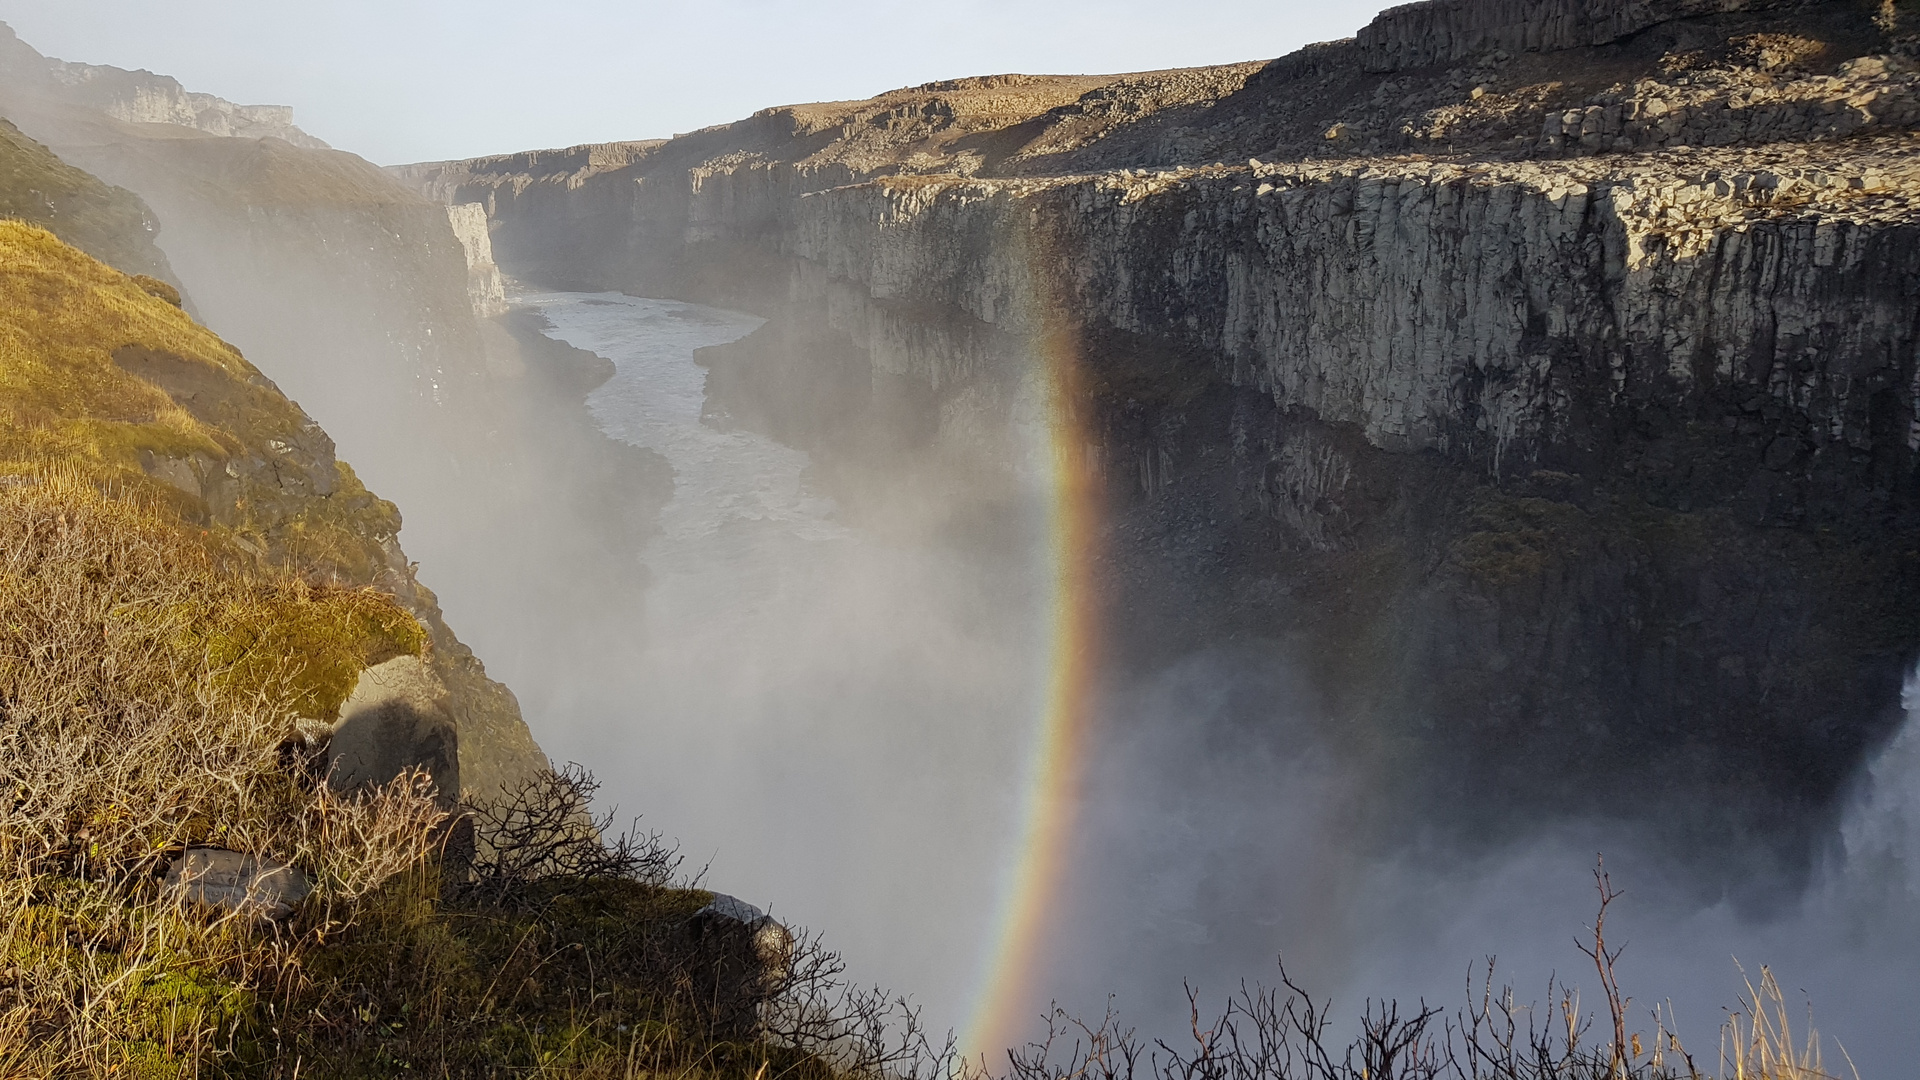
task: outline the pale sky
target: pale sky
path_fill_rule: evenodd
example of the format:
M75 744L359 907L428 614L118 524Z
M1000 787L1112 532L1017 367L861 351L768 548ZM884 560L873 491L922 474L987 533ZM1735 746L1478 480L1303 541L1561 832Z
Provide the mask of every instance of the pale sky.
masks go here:
M1386 4L1378 0L960 0L920 4L854 0L709 0L701 4L602 0L0 0L0 15L30 44L51 57L173 74L189 88L245 103L292 104L304 130L384 165L671 134L739 118L775 104L866 97L888 89L968 74L1117 72L1271 58L1312 42L1349 36Z

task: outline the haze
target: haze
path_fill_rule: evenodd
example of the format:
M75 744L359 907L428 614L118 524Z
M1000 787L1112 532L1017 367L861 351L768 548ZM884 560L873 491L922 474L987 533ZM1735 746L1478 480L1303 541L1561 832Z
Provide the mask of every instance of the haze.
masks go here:
M1535 995L1553 973L1585 968L1572 936L1591 917L1596 852L1633 895L1607 929L1635 946L1622 975L1708 1048L1739 972L1729 958L1773 965L1869 1075L1899 1076L1920 1045L1902 1013L1920 964L1920 674L1881 720L1838 716L1833 729L1880 731L1818 796L1794 784L1738 790L1717 754L1749 753L1751 733L1809 728L1768 697L1806 658L1889 674L1841 650L1845 635L1798 637L1823 578L1758 532L1672 532L1658 540L1661 582L1618 586L1643 570L1640 523L1584 515L1576 476L1523 472L1496 521L1475 460L1377 454L1251 384L1191 380L1187 354L1088 337L1114 363L1103 391L1128 390L1089 467L1130 493L1105 509L1106 560L1089 595L1112 603L1091 646L1059 631L1051 574L1080 552L1051 532L1063 485L1038 482L1080 436L1047 396L1058 363L1033 329L1077 266L1051 261L1017 212L974 198L950 219L877 218L833 172L758 199L795 160L840 164L876 148L909 162L932 125L852 111L682 199L689 168L729 159L731 136L688 141L572 184L520 167L366 172L378 212L359 203L269 210L205 180L226 179L232 145L45 110L17 122L76 163L141 194L198 314L312 414L372 488L405 512L407 555L555 761L585 763L608 802L682 843L705 882L824 935L858 977L914 994L936 1031L969 1019L994 991L1003 897L1023 896L1022 799L1053 707L1050 651L1085 646L1101 667L1050 933L1023 956L1032 985L1006 991L1015 1043L1052 1000L1097 1017L1111 999L1143 1032L1189 1026L1184 980L1214 993L1272 975L1275 956L1317 991L1354 1004L1394 996L1453 1004L1469 962L1496 952L1505 976ZM72 61L144 68L238 102L292 105L308 131L385 163L667 136L784 103L843 99L960 75L1120 71L1275 57L1364 23L1369 5L0 0L0 13L32 47ZM1212 163L1342 152L1335 109L1373 106L1390 133L1448 95L1491 99L1475 70L1372 76L1319 101L1302 75L1193 92L1217 125L1174 128L1198 148L1178 191L1157 176L1110 178L1130 215L1061 216L1090 276L1133 281L1175 262L1158 334L1178 324L1355 330L1301 379L1372 378L1354 416L1398 415L1392 359L1414 355L1415 329L1506 325L1526 343L1530 302L1602 280L1606 237L1651 219L1596 209L1572 240L1499 222L1560 220L1539 177L1587 178L1603 165L1543 158L1526 184L1498 182L1533 218L1368 215L1365 175L1289 187L1314 211L1260 218L1275 170ZM1887 356L1910 347L1910 269L1866 280L1804 257L1807 308L1841 326L1860 312ZM519 311L474 320L470 268L436 206L399 197L430 172L430 196L487 213ZM1514 665L1522 636L1589 646L1605 677L1588 687L1524 714L1529 675L1587 687L1577 664ZM1673 340L1710 342L1719 277L1674 266ZM1691 699L1662 668L1627 648L1646 626L1702 635ZM1834 414L1896 464L1911 461L1911 402ZM1734 396L1723 426L1752 469L1794 446ZM1114 139L1050 164L1038 153L1016 163L1079 170L1178 164ZM1030 90L968 136L1016 132L1063 100ZM1489 386L1469 335L1435 339L1461 386ZM1324 530L1393 510L1380 538L1320 550ZM1373 159L1411 193L1439 184L1425 163ZM1497 590L1564 564L1540 595L1511 603ZM1082 312L1091 327L1148 308L1102 298ZM1397 586L1397 566L1488 584ZM1569 356L1611 344L1617 322L1564 342ZM268 164L340 162L262 143ZM1442 189L1491 208L1479 179ZM1560 72L1516 74L1514 101ZM1855 455L1863 499L1873 491L1872 455ZM947 175L981 177L946 143Z
M448 159L599 141L661 137L733 120L774 104L866 97L885 90L939 79L996 72L1073 73L1130 71L1278 57L1306 43L1349 36L1383 6L1370 0L1338 2L1222 0L1174 5L1144 0L1067 0L1038 4L1006 0L972 0L924 5L855 0L831 4L738 0L694 4L581 0L535 5L486 0L330 0L324 3L193 0L161 5L135 0L0 0L0 17L48 56L173 75L190 89L245 103L292 105L304 130L380 164Z

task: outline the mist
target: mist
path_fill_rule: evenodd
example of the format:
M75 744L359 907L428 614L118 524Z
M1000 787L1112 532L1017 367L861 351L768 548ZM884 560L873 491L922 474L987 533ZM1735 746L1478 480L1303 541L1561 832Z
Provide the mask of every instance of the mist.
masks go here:
M1383 837L1368 806L1393 799L1314 736L1312 697L1287 679L1284 654L1238 647L1190 657L1129 687L1125 704L1113 708L1086 814L1090 820L1071 897L1062 903L1049 995L1074 1014L1097 1018L1111 1002L1128 1022L1158 1036L1185 1034L1190 986L1206 1010L1246 983L1278 985L1280 960L1298 984L1333 1001L1341 1032L1350 1034L1366 1001L1395 1000L1457 1010L1479 995L1488 970L1543 1018L1554 1001L1548 979L1584 992L1582 1002L1606 1019L1595 968L1576 943L1592 944L1598 859L1621 895L1607 913L1607 940L1626 949L1617 967L1637 1030L1652 1033L1657 1006L1704 1067L1716 1067L1720 1026L1769 967L1797 1012L1827 1037L1827 1065L1847 1076L1846 1055L1864 1076L1900 1075L1920 1050L1920 1034L1904 1016L1920 963L1920 881L1914 874L1920 788L1920 697L1909 679L1903 730L1858 776L1809 880L1795 883L1791 867L1739 861L1741 852L1681 850L1627 819L1541 817L1488 842L1439 819ZM1736 884L1723 890L1701 882L1709 865Z
M212 139L118 143L58 112L23 113L22 126L106 179L141 192L163 223L159 238L198 314L310 411L373 490L402 506L406 547L459 635L512 691L553 763L578 762L598 776L605 808L677 841L700 882L823 934L856 978L913 996L934 1028L965 1028L985 996L1017 872L1050 675L1054 576L1043 403L1031 377L1009 375L972 399L912 405L938 415L939 434L922 444L855 430L789 402L813 438L788 438L718 390L725 364L763 370L805 360L763 315L613 291L561 292L553 282L511 281L511 313L475 319L463 290L468 267L438 208L394 195L391 203L232 213L199 184ZM1046 899L1047 928L1019 1014L1037 1037L1052 1006L1095 1018L1111 1005L1143 1033L1174 1035L1186 1029L1189 986L1207 1003L1286 971L1352 1022L1370 998L1460 1006L1484 971L1545 1007L1550 977L1596 993L1591 963L1576 948L1594 917L1596 859L1625 894L1607 916L1637 1023L1670 1004L1687 1045L1709 1061L1725 1011L1766 964L1866 1076L1899 1076L1920 1053L1920 1029L1907 1014L1920 962L1920 686L1909 680L1904 727L1860 766L1840 803L1810 823L1812 861L1773 860L1764 823L1724 849L1678 842L1642 807L1515 808L1492 790L1474 807L1440 799L1366 751L1320 696L1299 642L1208 626L1202 598L1185 597L1193 624L1154 647L1104 655L1063 891ZM325 79L283 84L251 71L235 96L297 99L319 135L384 158L419 158L688 128L787 98L847 95L981 67L1046 66L1035 51L983 55L973 40L934 60L914 55L772 91L750 79L710 96L701 83L657 111L553 120L549 105L467 115L439 142L421 133L447 102L392 77L326 111L298 96L328 92ZM96 5L8 15L58 45ZM1156 638L1158 610L1111 608L1115 637ZM1068 53L1060 65L1148 66L1138 50ZM1225 9L1183 31L1218 42ZM744 53L774 69L775 45L758 40ZM1227 57L1162 50L1156 65ZM1424 782L1451 767L1439 756L1421 762ZM383 93L407 106L376 123ZM380 173L334 162L371 187ZM561 100L610 97L574 85Z
M543 318L542 335L611 359L619 371L588 398L594 422L612 439L665 454L676 481L657 528L629 561L636 605L600 614L551 639L524 630L579 617L493 615L488 572L442 600L522 700L550 754L594 768L609 799L680 840L707 883L826 934L862 977L914 995L937 1027L964 1027L979 999L999 931L992 918L1015 857L1046 675L1044 495L993 484L939 456L829 463L736 425L708 399L695 350L746 337L760 320L714 309L621 295L527 294L519 299ZM1047 944L1025 1012L1037 1037L1052 1005L1095 1018L1112 1004L1128 1022L1157 1035L1185 1030L1190 985L1205 1002L1286 971L1352 1022L1369 998L1460 1007L1491 959L1497 981L1545 1007L1550 976L1599 998L1591 962L1576 949L1594 919L1596 858L1625 895L1608 914L1635 1020L1650 1032L1652 1006L1670 1008L1689 1047L1711 1057L1725 1016L1766 964L1867 1075L1893 1075L1920 1047L1899 1014L1920 954L1920 892L1911 876L1920 767L1920 725L1909 724L1859 775L1809 878L1766 860L1763 844L1718 851L1679 848L1624 807L1617 818L1565 813L1510 820L1481 836L1473 818L1441 818L1343 745L1285 642L1223 642L1146 668L1109 670L1097 710L1068 888L1051 900ZM1036 453L1034 432L1010 429L979 436L958 456L1012 458Z

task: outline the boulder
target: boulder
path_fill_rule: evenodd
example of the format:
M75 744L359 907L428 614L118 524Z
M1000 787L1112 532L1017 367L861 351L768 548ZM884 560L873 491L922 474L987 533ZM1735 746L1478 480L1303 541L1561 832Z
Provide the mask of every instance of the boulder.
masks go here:
M758 908L727 894L714 893L712 901L689 918L688 931L698 955L694 973L702 998L714 1011L712 1021L716 1029L741 1038L750 1036L759 1024L759 1007L778 991L790 973L795 941L791 931Z
M271 859L218 848L190 848L171 863L163 881L163 896L177 903L204 905L271 921L285 918L312 891L306 875L298 869Z
M784 976L792 956L794 939L791 931L760 909L728 894L714 893L712 901L691 917L696 937L730 937L745 941L764 977L775 982Z
M338 792L353 792L388 783L411 768L430 773L442 800L450 802L459 796L458 736L447 689L428 664L417 656L401 656L363 671L342 708L328 744L328 784Z

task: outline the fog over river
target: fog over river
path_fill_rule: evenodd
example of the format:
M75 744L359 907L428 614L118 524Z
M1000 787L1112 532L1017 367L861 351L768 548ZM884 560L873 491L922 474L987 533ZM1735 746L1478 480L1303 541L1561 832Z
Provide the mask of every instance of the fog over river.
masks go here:
M604 783L603 797L681 842L692 866L712 861L704 882L817 930L850 956L860 977L914 993L948 1024L958 1024L981 967L1002 864L1014 846L1019 783L1043 678L1037 561L987 561L930 541L910 519L855 530L810 473L808 455L755 434L701 422L706 371L694 362L694 350L742 338L762 320L696 305L611 294L540 294L522 298L548 320L550 336L614 361L618 373L588 398L594 418L608 436L663 454L674 470L674 492L639 560L648 580L635 649L589 680L552 688L540 673L495 665L526 700L537 735L553 758L588 765Z
M557 762L580 761L603 781L602 798L680 842L706 883L817 931L848 956L853 976L914 995L938 1029L965 1024L983 981L1020 834L1019 814L1046 685L1048 564L1042 502L1001 520L992 542L954 540L937 489L846 504L805 453L710 416L697 349L743 338L760 319L690 304L609 294L541 293L519 299L546 319L548 336L612 360L618 373L588 398L592 416L606 436L660 453L674 469L674 492L631 567L647 583L638 606L602 624L585 657L567 667L524 626L459 618L463 597L447 595L448 609L495 673L519 692L535 734ZM1039 993L1097 1016L1108 995L1143 1031L1174 1031L1184 1017L1183 977L1217 997L1244 979L1272 979L1277 953L1345 1018L1369 995L1460 1005L1468 964L1494 953L1523 1000L1543 1001L1550 972L1597 989L1572 940L1592 917L1591 864L1599 850L1627 895L1609 916L1639 1030L1649 1007L1671 996L1689 1044L1711 1058L1718 1026L1741 989L1735 956L1753 973L1771 963L1795 1008L1809 996L1822 1030L1840 1037L1865 1075L1899 1076L1920 1051L1909 1010L1920 962L1920 727L1910 726L1863 778L1823 866L1801 896L1785 881L1769 896L1703 896L1632 834L1602 823L1542 825L1525 843L1467 854L1411 836L1400 851L1357 850L1344 832L1351 807L1378 795L1319 749L1278 654L1242 642L1153 671L1115 675L1093 755L1072 877L1042 964Z

